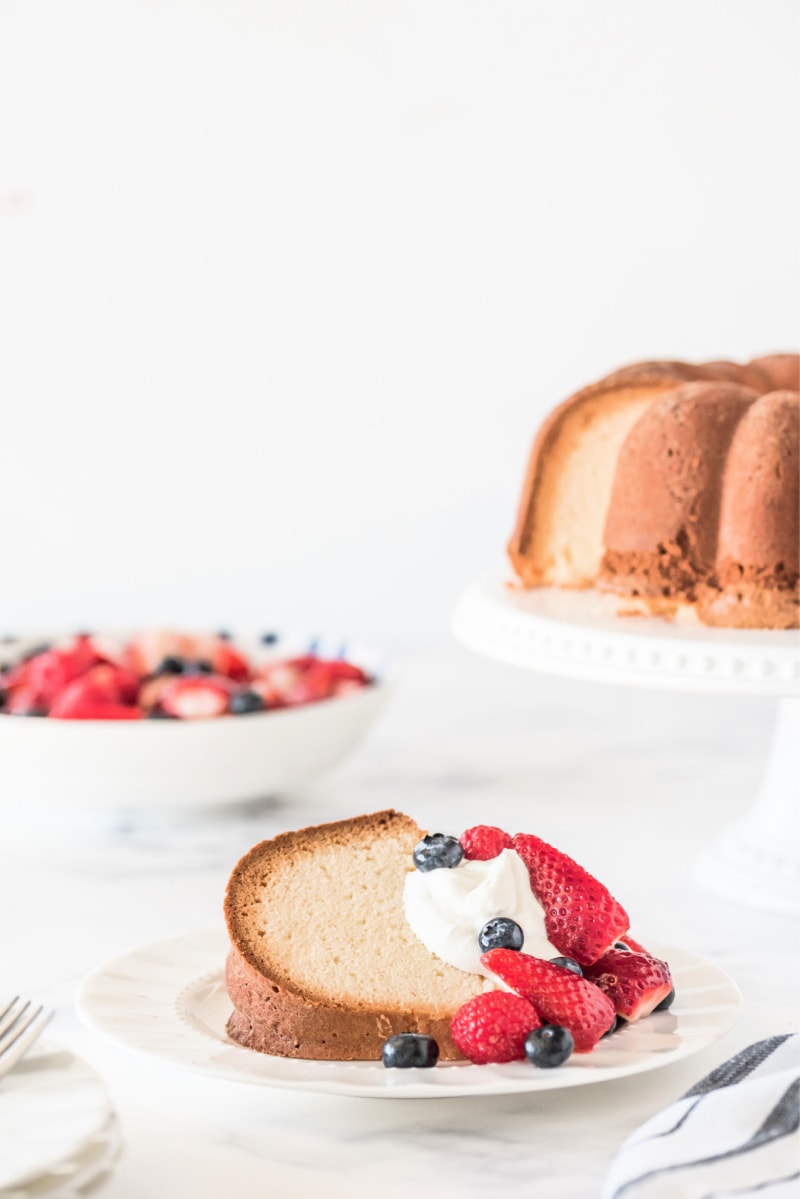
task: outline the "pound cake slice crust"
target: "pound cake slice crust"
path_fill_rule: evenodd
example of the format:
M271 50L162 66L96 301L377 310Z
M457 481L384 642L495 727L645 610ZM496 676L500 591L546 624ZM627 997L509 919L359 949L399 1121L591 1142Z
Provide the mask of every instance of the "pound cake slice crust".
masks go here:
M442 1060L460 1058L449 1034L450 1018L460 1005L488 986L484 978L460 971L431 954L412 931L405 918L402 898L405 876L413 867L411 852L424 833L411 819L392 810L285 833L255 846L236 865L228 883L224 908L231 946L226 965L226 986L235 1009L227 1025L229 1036L251 1049L282 1056L323 1060L379 1060L385 1038L400 1032L420 1032L436 1038Z

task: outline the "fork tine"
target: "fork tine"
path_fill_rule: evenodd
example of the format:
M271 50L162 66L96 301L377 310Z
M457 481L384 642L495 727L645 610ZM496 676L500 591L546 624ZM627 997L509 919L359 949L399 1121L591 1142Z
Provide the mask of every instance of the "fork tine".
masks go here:
M7 1034L4 1042L0 1044L0 1078L6 1075L19 1061L38 1038L52 1017L52 1012L43 1013L44 1009L40 1007L33 1012L29 1014L21 1026L14 1030L13 1035Z
M19 1002L20 997L21 996L17 995L10 1000L4 1008L0 1012L0 1024L4 1018L9 1011L13 1008L15 1004Z
M0 1037L0 1056L11 1048L16 1041L37 1018L43 1011L43 1006L29 1011L30 1004L28 1001L17 1015L13 1022Z
M28 1000L19 1009L14 1006L18 1000L14 1000L7 1008L3 1018L0 1022L0 1039L9 1030L13 1027L30 1005Z

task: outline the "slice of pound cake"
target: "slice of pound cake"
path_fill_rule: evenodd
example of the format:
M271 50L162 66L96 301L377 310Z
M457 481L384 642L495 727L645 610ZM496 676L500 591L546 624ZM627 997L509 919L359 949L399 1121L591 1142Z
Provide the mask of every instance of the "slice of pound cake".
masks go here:
M628 914L606 887L570 858L536 836L480 825L457 836L424 833L411 818L391 810L282 834L251 849L235 867L226 891L225 912L231 944L226 970L227 987L234 1009L227 1026L230 1036L244 1046L273 1055L324 1060L382 1060L385 1066L427 1066L464 1056L478 1065L528 1059L536 1066L559 1066L574 1052L588 1052L621 1021L629 1024L670 1003L674 994L668 966L630 939Z
M266 1053L297 1058L352 1060L380 1059L383 1043L394 1034L416 1032L436 1038L442 1060L460 1058L450 1036L450 1017L464 1002L492 985L481 975L464 972L433 955L414 934L404 914L403 894L406 875L415 869L411 854L424 833L413 820L392 810L282 834L255 846L237 864L228 883L224 907L231 945L226 967L227 990L235 1009L227 1025L229 1035L240 1044Z

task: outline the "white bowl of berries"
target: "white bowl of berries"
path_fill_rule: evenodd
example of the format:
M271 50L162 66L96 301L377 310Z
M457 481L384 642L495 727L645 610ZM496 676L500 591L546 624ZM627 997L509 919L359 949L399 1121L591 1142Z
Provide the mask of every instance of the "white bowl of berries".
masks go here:
M0 784L5 800L96 808L169 808L236 803L273 796L334 765L361 740L385 698L386 685L378 654L358 645L335 646L297 636L204 634L160 629L134 633L105 633L7 639L0 646Z

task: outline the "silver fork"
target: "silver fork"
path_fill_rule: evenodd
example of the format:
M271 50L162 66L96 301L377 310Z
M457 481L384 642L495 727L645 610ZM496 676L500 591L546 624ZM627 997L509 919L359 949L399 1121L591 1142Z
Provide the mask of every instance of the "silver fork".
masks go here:
M0 1011L0 1080L4 1077L20 1060L38 1038L52 1017L53 1012L46 1012L42 1006L32 1009L29 1001L22 1002L17 995Z

